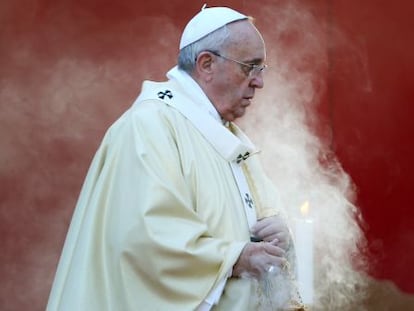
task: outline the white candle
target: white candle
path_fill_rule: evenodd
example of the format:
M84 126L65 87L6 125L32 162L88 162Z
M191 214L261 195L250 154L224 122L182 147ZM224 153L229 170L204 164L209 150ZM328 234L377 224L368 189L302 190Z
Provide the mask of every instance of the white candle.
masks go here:
M308 216L309 204L310 203L306 202L301 206L301 218L294 218L294 236L297 261L297 275L298 289L304 304L308 305L313 303L314 287L313 281L314 277L313 248L313 226L314 228L313 220Z

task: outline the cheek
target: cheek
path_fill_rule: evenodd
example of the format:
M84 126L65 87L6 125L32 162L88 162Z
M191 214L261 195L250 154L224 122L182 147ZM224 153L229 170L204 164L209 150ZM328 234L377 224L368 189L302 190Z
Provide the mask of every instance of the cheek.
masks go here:
M243 76L239 75L232 75L232 77L228 76L224 77L223 75L219 85L218 83L217 88L220 100L222 104L222 110L228 112L236 110L240 107L243 97L247 87L248 89L248 84L246 80L244 74Z
M236 101L242 97L247 86L245 82L245 79L238 78L231 81L228 81L227 86L225 89L227 93L227 94L233 98L232 101Z

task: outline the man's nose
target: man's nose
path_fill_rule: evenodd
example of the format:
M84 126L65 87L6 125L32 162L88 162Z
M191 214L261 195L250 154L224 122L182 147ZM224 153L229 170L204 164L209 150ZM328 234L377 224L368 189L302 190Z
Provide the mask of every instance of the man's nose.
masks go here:
M264 80L263 75L264 74L260 73L259 74L253 77L252 78L250 82L250 86L253 87L258 88L260 89L264 87Z

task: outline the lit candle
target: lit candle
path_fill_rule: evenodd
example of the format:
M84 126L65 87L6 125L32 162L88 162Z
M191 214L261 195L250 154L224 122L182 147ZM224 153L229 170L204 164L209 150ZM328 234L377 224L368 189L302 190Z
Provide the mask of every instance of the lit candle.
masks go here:
M314 288L313 283L313 272L314 266L313 259L313 219L308 216L309 210L309 204L307 201L300 207L301 217L294 219L294 226L295 230L294 235L297 263L297 274L298 290L301 295L302 301L306 306L313 303Z

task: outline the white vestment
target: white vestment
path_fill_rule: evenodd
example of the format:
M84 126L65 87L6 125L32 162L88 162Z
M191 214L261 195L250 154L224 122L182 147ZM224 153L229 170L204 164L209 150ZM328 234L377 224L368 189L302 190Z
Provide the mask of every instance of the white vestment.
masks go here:
M122 311L137 310L150 310L171 311L196 310L211 293L225 285L213 310L258 311L257 302L259 293L257 281L228 276L250 236L246 206L253 208L258 218L276 214L274 193L258 162L256 149L240 130L233 124L234 135L225 127L201 97L173 76L168 82L144 82L141 95L130 109L123 114L108 130L94 158L84 183L67 236L48 303L48 310ZM250 192L241 193L231 165L242 166Z

